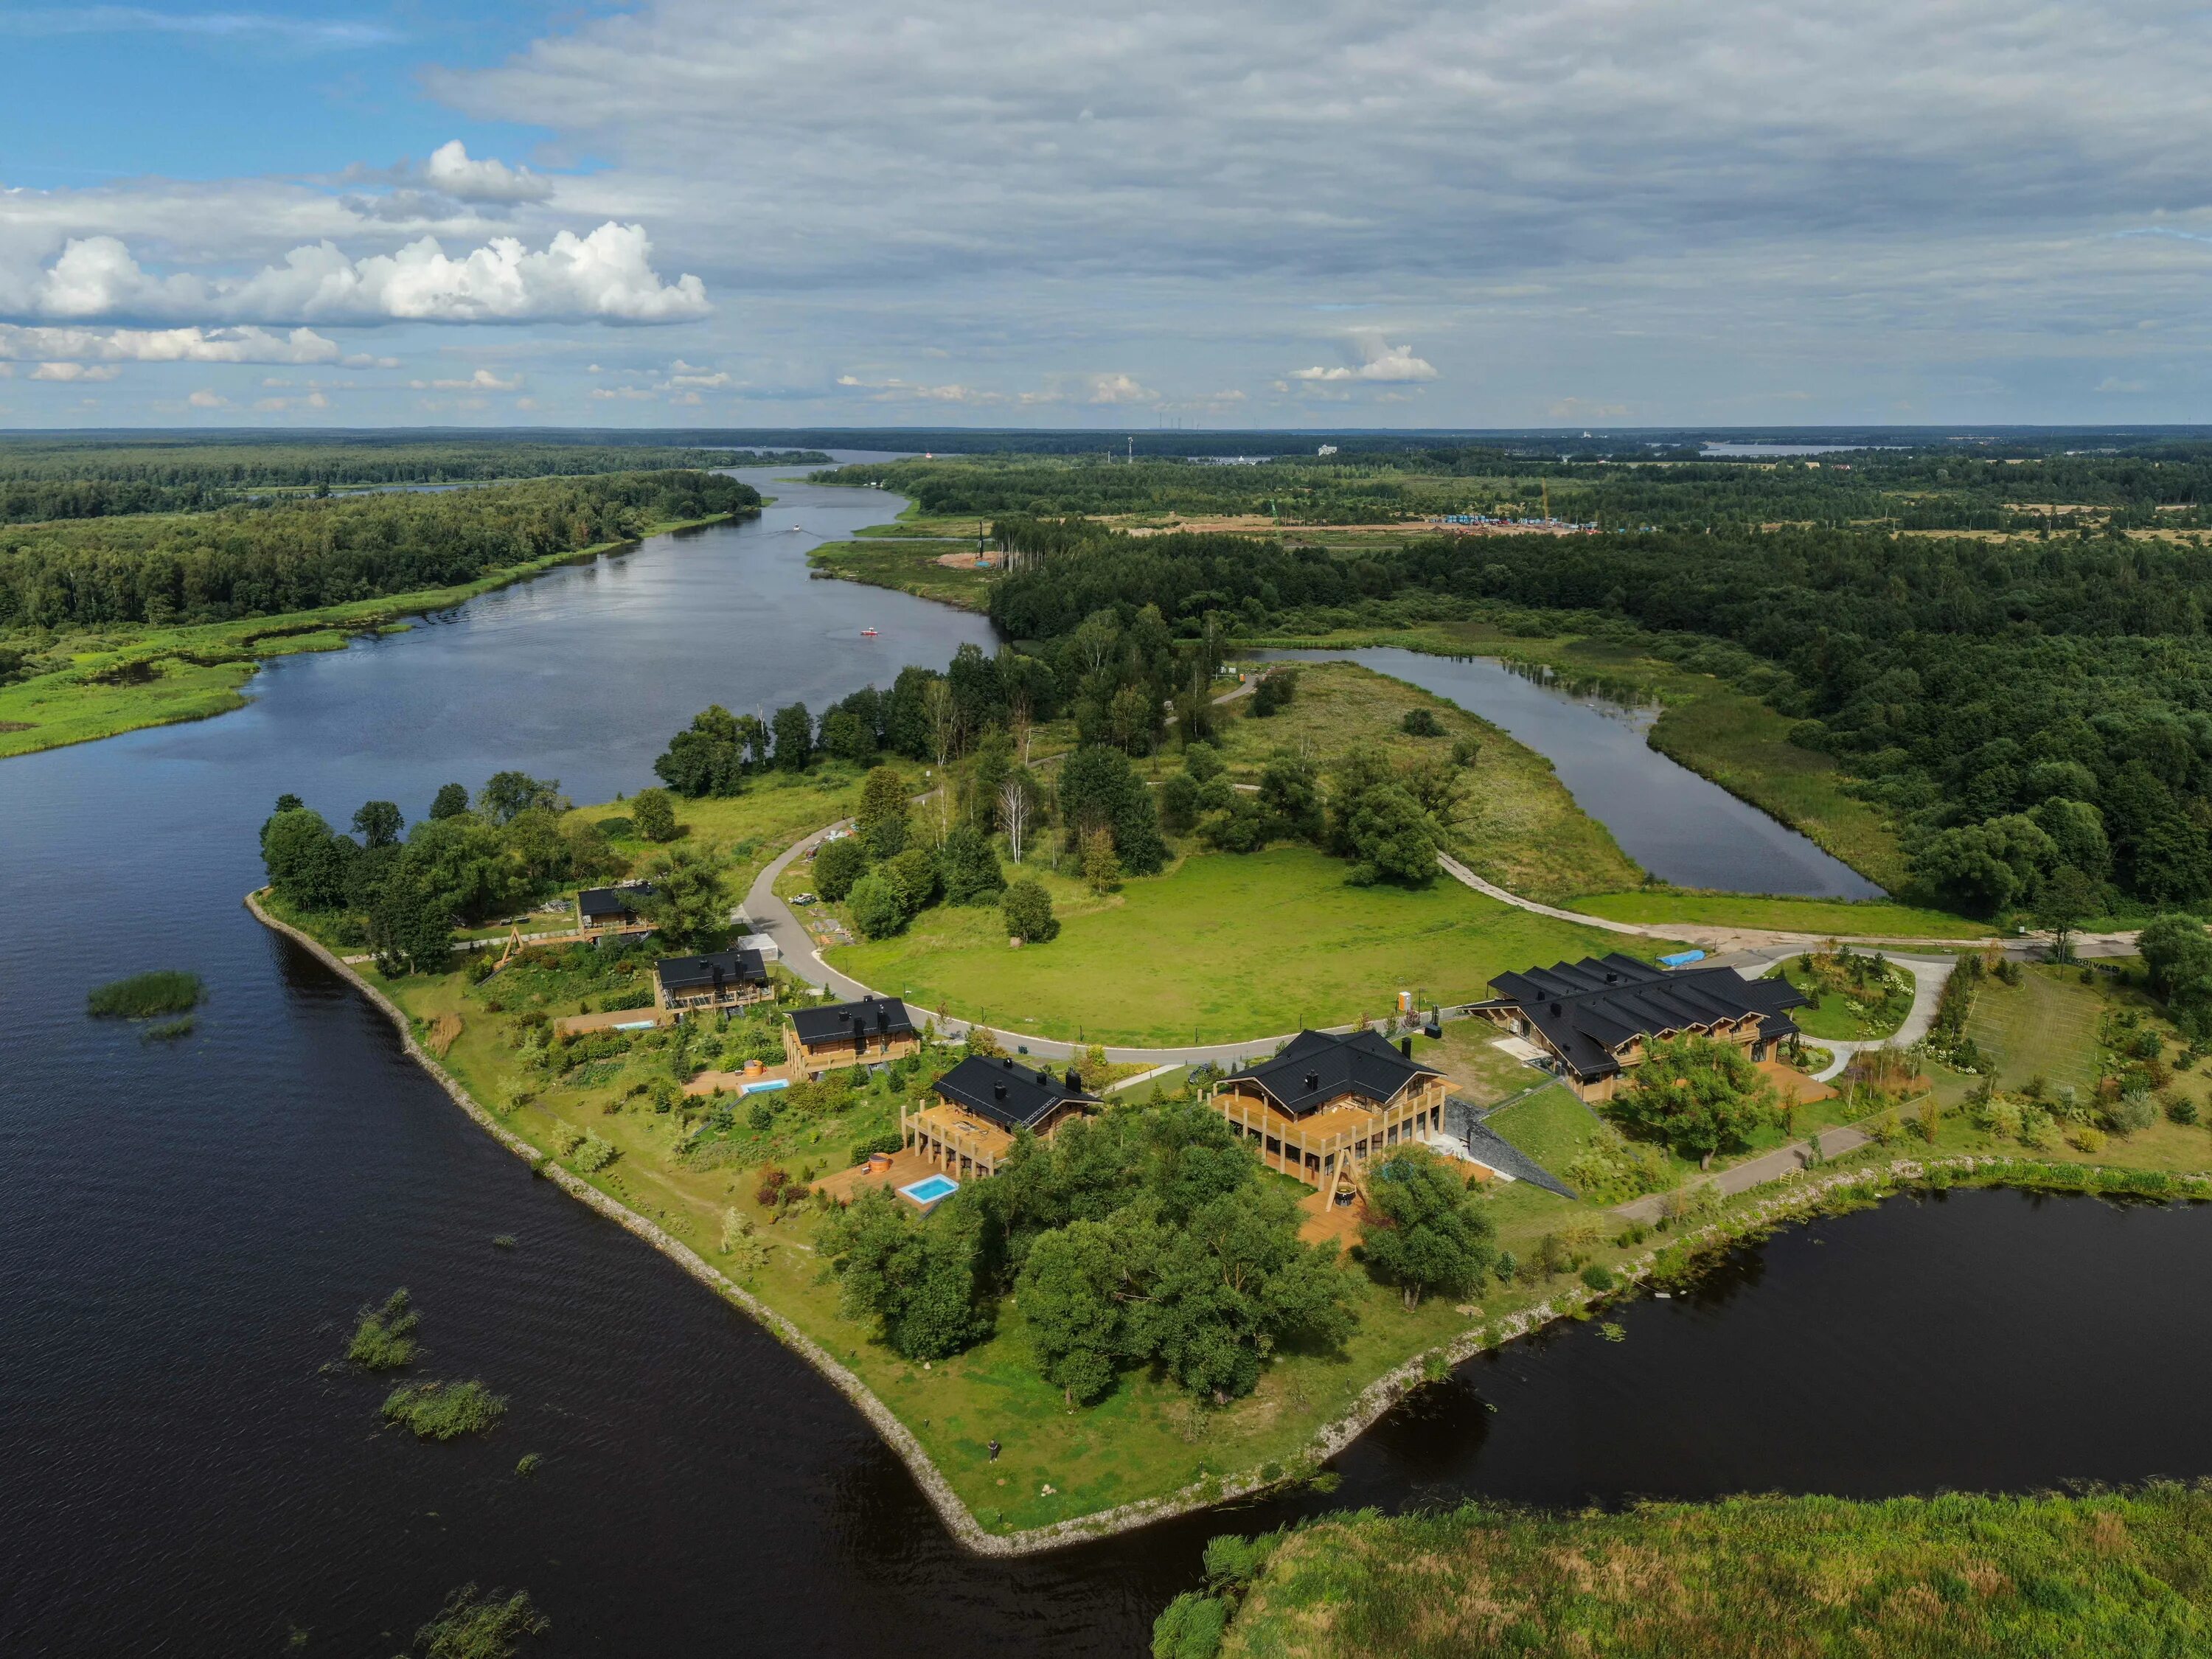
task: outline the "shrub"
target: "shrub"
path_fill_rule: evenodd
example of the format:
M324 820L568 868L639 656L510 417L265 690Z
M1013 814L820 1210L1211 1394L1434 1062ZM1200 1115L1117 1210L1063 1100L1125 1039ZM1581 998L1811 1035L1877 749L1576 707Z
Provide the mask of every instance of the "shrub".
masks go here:
M1220 775L1224 769L1224 763L1218 750L1210 743L1198 742L1187 744L1183 758L1183 770L1197 783L1203 784Z
M872 872L855 883L846 900L856 927L865 938L875 939L893 936L903 929L911 916L900 890L883 873Z
M817 853L812 870L815 889L822 898L834 902L844 900L870 865L866 845L856 836L849 836L827 843Z
M204 982L197 974L180 970L153 970L104 985L88 994L88 1012L94 1017L137 1018L186 1013L196 1007L204 994Z
M896 1153L903 1149L904 1139L902 1133L896 1129L890 1129L872 1137L854 1142L851 1148L849 1164L858 1164L876 1152Z
M1002 915L1009 936L1029 944L1047 943L1057 936L1060 926L1054 915L1050 896L1042 884L1031 878L1011 883L1002 901Z
M2171 1121L2181 1126L2193 1126L2198 1122L2200 1115L2198 1105L2188 1097L2177 1096L2167 1102L2165 1108L2166 1115Z
M628 838L635 834L635 823L630 817L617 815L598 820L595 826L605 837L611 839Z
M571 1160L575 1169L585 1173L597 1172L611 1164L619 1155L617 1149L595 1135L586 1133L573 1150Z
M637 834L647 842L665 842L677 839L678 829L672 798L665 789L653 787L640 791L632 802L632 817Z
M381 1409L385 1420L409 1427L418 1438L443 1441L490 1429L505 1412L506 1399L489 1392L479 1380L450 1385L436 1381L398 1387L386 1400Z
M2046 1150L2056 1143L2057 1137L2055 1123L2050 1114L2033 1106L2021 1109L2019 1137L2023 1146L2033 1150Z
M778 1166L770 1165L763 1170L755 1194L755 1201L764 1208L776 1204L782 1192L791 1181L790 1173Z
M1474 737L1463 735L1455 740L1451 751L1452 763L1463 769L1478 764L1482 747L1480 740Z
M1612 1271L1601 1264L1593 1262L1583 1269L1581 1275L1582 1282L1593 1291L1602 1293L1610 1291L1615 1288L1617 1280Z
M2157 1119L2157 1111L2148 1097L2142 1092L2130 1091L2123 1094L2117 1102L2112 1103L2103 1113L2104 1127L2117 1133L2130 1134L2150 1127Z
M1418 707L1407 712L1401 723L1401 729L1407 735L1426 738L1438 737L1444 734L1444 729L1433 711L1424 707Z
M2082 1153L2093 1155L2100 1152L2106 1144L2106 1137L2104 1132L2093 1125L2083 1124L2073 1127L2067 1134L2067 1140Z

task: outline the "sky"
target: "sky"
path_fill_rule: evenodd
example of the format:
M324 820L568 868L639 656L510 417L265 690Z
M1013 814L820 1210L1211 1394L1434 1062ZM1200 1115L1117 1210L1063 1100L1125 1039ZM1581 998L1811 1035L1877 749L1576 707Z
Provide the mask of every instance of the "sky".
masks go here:
M280 7L0 3L0 427L512 425L1307 428L2184 422L2206 420L2212 383L2212 13L2176 3L1868 0L1850 8L1655 0L1239 0L1156 10L1040 0L815 0L803 7L694 0L548 5L535 0L289 0Z

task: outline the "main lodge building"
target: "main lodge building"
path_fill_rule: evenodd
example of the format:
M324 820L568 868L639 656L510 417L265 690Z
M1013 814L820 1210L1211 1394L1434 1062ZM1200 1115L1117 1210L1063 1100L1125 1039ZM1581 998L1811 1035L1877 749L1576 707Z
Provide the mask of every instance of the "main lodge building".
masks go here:
M1536 1046L1582 1100L1595 1103L1613 1098L1626 1073L1642 1061L1648 1042L1689 1034L1735 1044L1756 1062L1773 1059L1778 1044L1799 1033L1786 1010L1808 1005L1803 994L1782 979L1748 980L1726 966L1670 971L1616 952L1607 957L1501 975L1490 982L1498 995L1475 1010Z

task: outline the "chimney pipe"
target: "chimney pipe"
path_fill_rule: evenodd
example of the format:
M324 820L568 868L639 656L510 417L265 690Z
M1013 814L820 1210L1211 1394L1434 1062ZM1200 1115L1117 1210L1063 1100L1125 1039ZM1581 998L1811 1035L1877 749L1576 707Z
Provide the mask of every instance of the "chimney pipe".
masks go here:
M1410 1036L1401 1039L1401 1047L1402 1057L1409 1061L1413 1056L1413 1042Z
M996 1100L1002 1102L1007 1097L1007 1089L1005 1082L994 1082L994 1094Z

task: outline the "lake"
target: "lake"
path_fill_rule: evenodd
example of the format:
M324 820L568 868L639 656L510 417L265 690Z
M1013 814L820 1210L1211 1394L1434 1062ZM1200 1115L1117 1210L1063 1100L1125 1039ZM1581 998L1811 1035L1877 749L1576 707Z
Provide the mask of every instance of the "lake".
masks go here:
M1553 762L1561 781L1584 811L1608 827L1625 852L1651 873L1679 886L1754 893L1862 899L1881 898L1884 890L1805 837L1650 746L1645 735L1659 711L1571 690L1488 658L1449 658L1394 647L1315 651L1267 650L1249 653L1266 660L1352 660L1417 686L1482 717Z
M310 957L250 921L239 898L260 879L252 834L278 791L295 788L333 817L374 793L419 812L435 784L519 764L591 799L641 786L664 738L710 697L738 709L830 698L988 635L981 620L889 592L806 580L804 549L899 509L884 493L788 487L759 522L669 538L478 599L431 628L268 668L245 712L0 763L0 871L10 919L0 963L0 1400L8 1473L0 1492L0 1650L12 1655L392 1655L459 1583L527 1587L556 1623L544 1652L1140 1656L1157 1608L1194 1581L1205 1538L1347 1503L1400 1503L1474 1491L1542 1502L1776 1486L1877 1492L2212 1473L2198 1385L2212 1363L2201 1306L2212 1287L2212 1213L1974 1193L1821 1223L1743 1256L1694 1297L1626 1309L1621 1345L1583 1325L1471 1364L1395 1414L1339 1460L1344 1486L1011 1564L966 1557L854 1409L790 1354L647 1247L561 1194L475 1128L404 1054L386 1021ZM511 1398L507 1420L481 1441L423 1445L378 1425L382 1383L322 1369L342 1351L355 1310L404 1284L423 1315L422 1376L479 1378ZM153 964L198 969L212 988L191 1038L164 1048L82 1013L87 987Z

